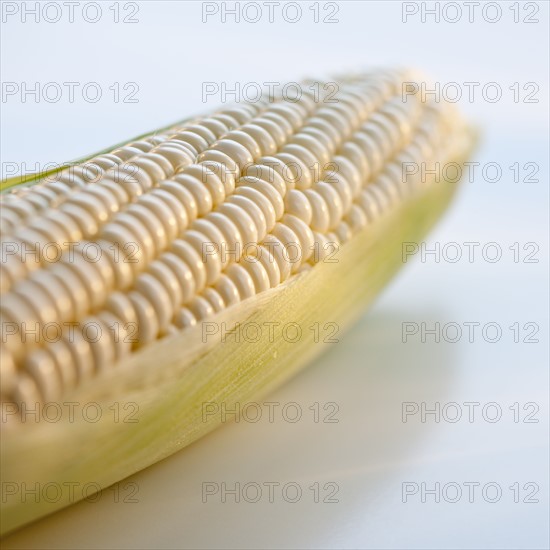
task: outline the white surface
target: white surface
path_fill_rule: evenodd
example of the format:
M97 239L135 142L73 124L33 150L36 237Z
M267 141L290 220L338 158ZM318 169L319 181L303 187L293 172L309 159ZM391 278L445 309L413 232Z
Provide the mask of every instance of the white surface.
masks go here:
M475 262L411 262L358 324L324 357L264 401L297 402L304 411L303 420L294 424L283 421L229 424L183 451L129 479L139 485L138 503L114 503L107 491L98 503L82 503L19 531L2 542L7 548L548 548L548 40L548 3L538 2L540 24L513 24L507 2L500 23L402 23L400 2L340 2L339 25L315 25L310 22L262 24L201 24L200 3L173 2L140 3L139 24L4 24L2 30L2 80L139 82L139 104L2 103L2 162L64 161L216 105L201 102L202 81L282 81L370 65L414 64L443 82L496 81L505 89L514 82L537 81L539 104L516 104L511 101L462 103L463 110L484 129L483 141L475 160L483 163L538 162L540 183L514 183L509 172L498 184L478 179L465 185L446 217L427 242L498 242L504 251L503 260L490 264L477 255ZM402 344L402 322L496 322L504 328L501 342L421 343L417 337ZM491 425L477 414L473 423L401 421L402 402L496 402L503 408L503 420ZM275 492L275 503L220 502L219 497L202 502L201 483L298 482L305 492L298 504L287 503ZM420 502L418 495L402 503L402 483L497 482L504 490L499 503L485 503L477 491L475 502ZM540 248L536 264L514 263L508 245L535 241ZM514 343L509 325L535 321L540 327L537 344ZM539 404L538 424L515 423L508 407L515 402ZM315 503L308 487L313 483L337 482L339 503ZM308 407L314 403L337 402L337 424L314 423ZM537 482L539 504L514 503L509 485Z

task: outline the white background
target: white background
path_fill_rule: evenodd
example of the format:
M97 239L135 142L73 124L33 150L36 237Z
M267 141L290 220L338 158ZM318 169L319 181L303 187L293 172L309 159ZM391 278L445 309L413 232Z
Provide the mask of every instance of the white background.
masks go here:
M300 422L231 423L176 455L127 480L139 484L138 503L115 503L107 490L98 503L82 503L24 529L3 541L8 548L548 548L548 2L536 2L538 23L515 23L511 2L499 3L503 15L495 24L485 20L480 3L470 24L465 5L459 22L421 20L420 12L402 21L402 2L338 2L337 24L313 23L312 2L302 2L302 17L294 24L285 22L277 8L273 24L265 16L257 23L221 22L218 14L203 24L200 2L140 2L135 24L114 23L110 2L101 2L103 15L98 23L85 23L77 6L72 24L66 11L58 23L21 21L21 12L2 22L2 79L3 83L98 82L105 96L91 105L78 96L52 103L18 95L2 98L1 154L3 175L15 166L32 171L36 163L63 162L219 105L221 98L201 99L203 81L235 83L296 80L375 66L417 66L442 84L452 82L497 82L504 92L501 100L491 104L478 93L472 103L463 98L458 105L483 134L474 161L499 163L504 172L499 182L487 182L480 173L464 185L451 209L426 242L432 247L435 243L496 242L503 250L501 261L486 262L478 249L473 261L411 260L360 322L326 355L270 397L268 401L299 403L305 414ZM291 505L276 492L275 503L221 502L219 496L202 503L201 486L202 482L297 482L305 489L301 501ZM421 342L417 335L402 343L402 323L496 322L504 329L500 342L488 343L477 334L475 342ZM462 402L499 403L504 415L497 423L486 422L478 410L474 422L420 422L419 415L402 422L402 402ZM484 502L479 489L472 504L465 494L458 503L422 501L419 493L402 503L402 483L496 482L504 489L499 503ZM315 503L308 487L315 482L339 484L338 503ZM515 503L508 487L514 483L538 483L537 503ZM115 83L137 82L137 103L115 103L108 88ZM336 401L338 423L314 423L309 405ZM534 161L539 167L536 183L515 182L509 165ZM539 423L514 422L511 404L537 403ZM538 343L515 343L510 325L539 324ZM509 245L536 242L538 263L515 262ZM514 102L510 85L536 82L538 103ZM533 10L520 1L520 20Z

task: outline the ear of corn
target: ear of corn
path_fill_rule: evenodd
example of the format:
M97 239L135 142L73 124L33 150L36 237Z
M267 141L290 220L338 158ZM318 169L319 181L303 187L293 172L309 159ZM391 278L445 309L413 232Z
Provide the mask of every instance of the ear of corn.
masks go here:
M93 482L105 487L157 461L202 436L217 425L217 418L202 419L202 403L244 404L288 378L327 345L303 338L293 343L264 329L259 339L219 338L220 327L233 328L248 322L260 327L293 323L303 327L331 322L343 327L355 319L400 266L402 241L420 240L448 203L456 184L417 177L403 180L403 163L464 162L472 144L472 134L449 106L401 99L401 82L411 79L407 73L383 71L341 80L336 103L317 102L306 94L296 104L281 100L238 105L140 139L27 187L17 187L2 196L0 220L4 253L1 268L2 361L1 376L2 423L2 481L25 483ZM65 401L97 404L105 411L116 402L134 402L139 408L138 423L117 423L105 414L95 423L63 416L59 422L22 423L13 411ZM2 502L3 532L70 503L65 497L56 502ZM75 329L81 326L99 327L103 336L94 341ZM21 340L22 327L38 327L39 339ZM48 327L61 327L55 338L46 338ZM32 466L20 456L39 456Z

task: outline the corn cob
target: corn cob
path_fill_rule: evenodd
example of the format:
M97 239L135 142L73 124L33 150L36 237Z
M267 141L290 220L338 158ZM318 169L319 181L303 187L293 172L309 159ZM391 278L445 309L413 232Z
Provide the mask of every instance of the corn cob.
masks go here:
M9 464L8 479L88 479L106 486L160 459L214 427L199 420L201 401L248 399L280 382L317 351L279 341L213 344L204 343L204 328L209 319L232 326L246 320L330 320L331 308L339 323L348 323L399 266L389 253L406 237L422 235L450 198L454 187L416 177L403 178L403 163L463 161L471 146L471 133L449 105L421 102L419 96L401 100L402 83L413 78L405 71L379 71L342 79L334 104L304 93L298 102L264 98L254 104L240 104L134 141L26 187L21 186L1 195L0 223L2 247L0 312L3 338L0 388L2 405L12 412L37 404L88 399L106 403L113 396L139 402L142 419L131 434L128 427L63 422L25 427L13 413L3 422L3 464ZM98 447L87 460L90 469L62 466L53 454L54 444L78 444L92 429ZM52 509L52 504L18 509L7 507L7 530ZM43 463L31 475L17 463L16 455L36 449L36 431L41 433ZM97 464L112 448L114 437L133 448L133 458L119 458L107 472ZM333 293L321 305L312 290ZM92 327L102 337L90 338L79 327ZM179 420L163 430L159 421L175 417ZM135 450L140 437L148 438L143 451ZM22 335L30 326L37 336L23 340ZM325 261L337 251L338 263ZM168 397L165 386L170 382L174 388Z

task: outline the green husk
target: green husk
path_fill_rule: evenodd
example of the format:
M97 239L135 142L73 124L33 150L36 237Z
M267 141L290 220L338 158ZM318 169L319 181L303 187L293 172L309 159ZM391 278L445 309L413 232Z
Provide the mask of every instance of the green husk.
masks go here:
M171 128L183 125L192 119L187 118L158 129L153 132L148 132L134 137L96 152L74 160L65 163L50 170L42 171L37 173L21 174L0 180L0 193L14 187L31 185L56 174L64 170L68 167L82 164L100 155L108 153L131 142L140 140L163 132Z

